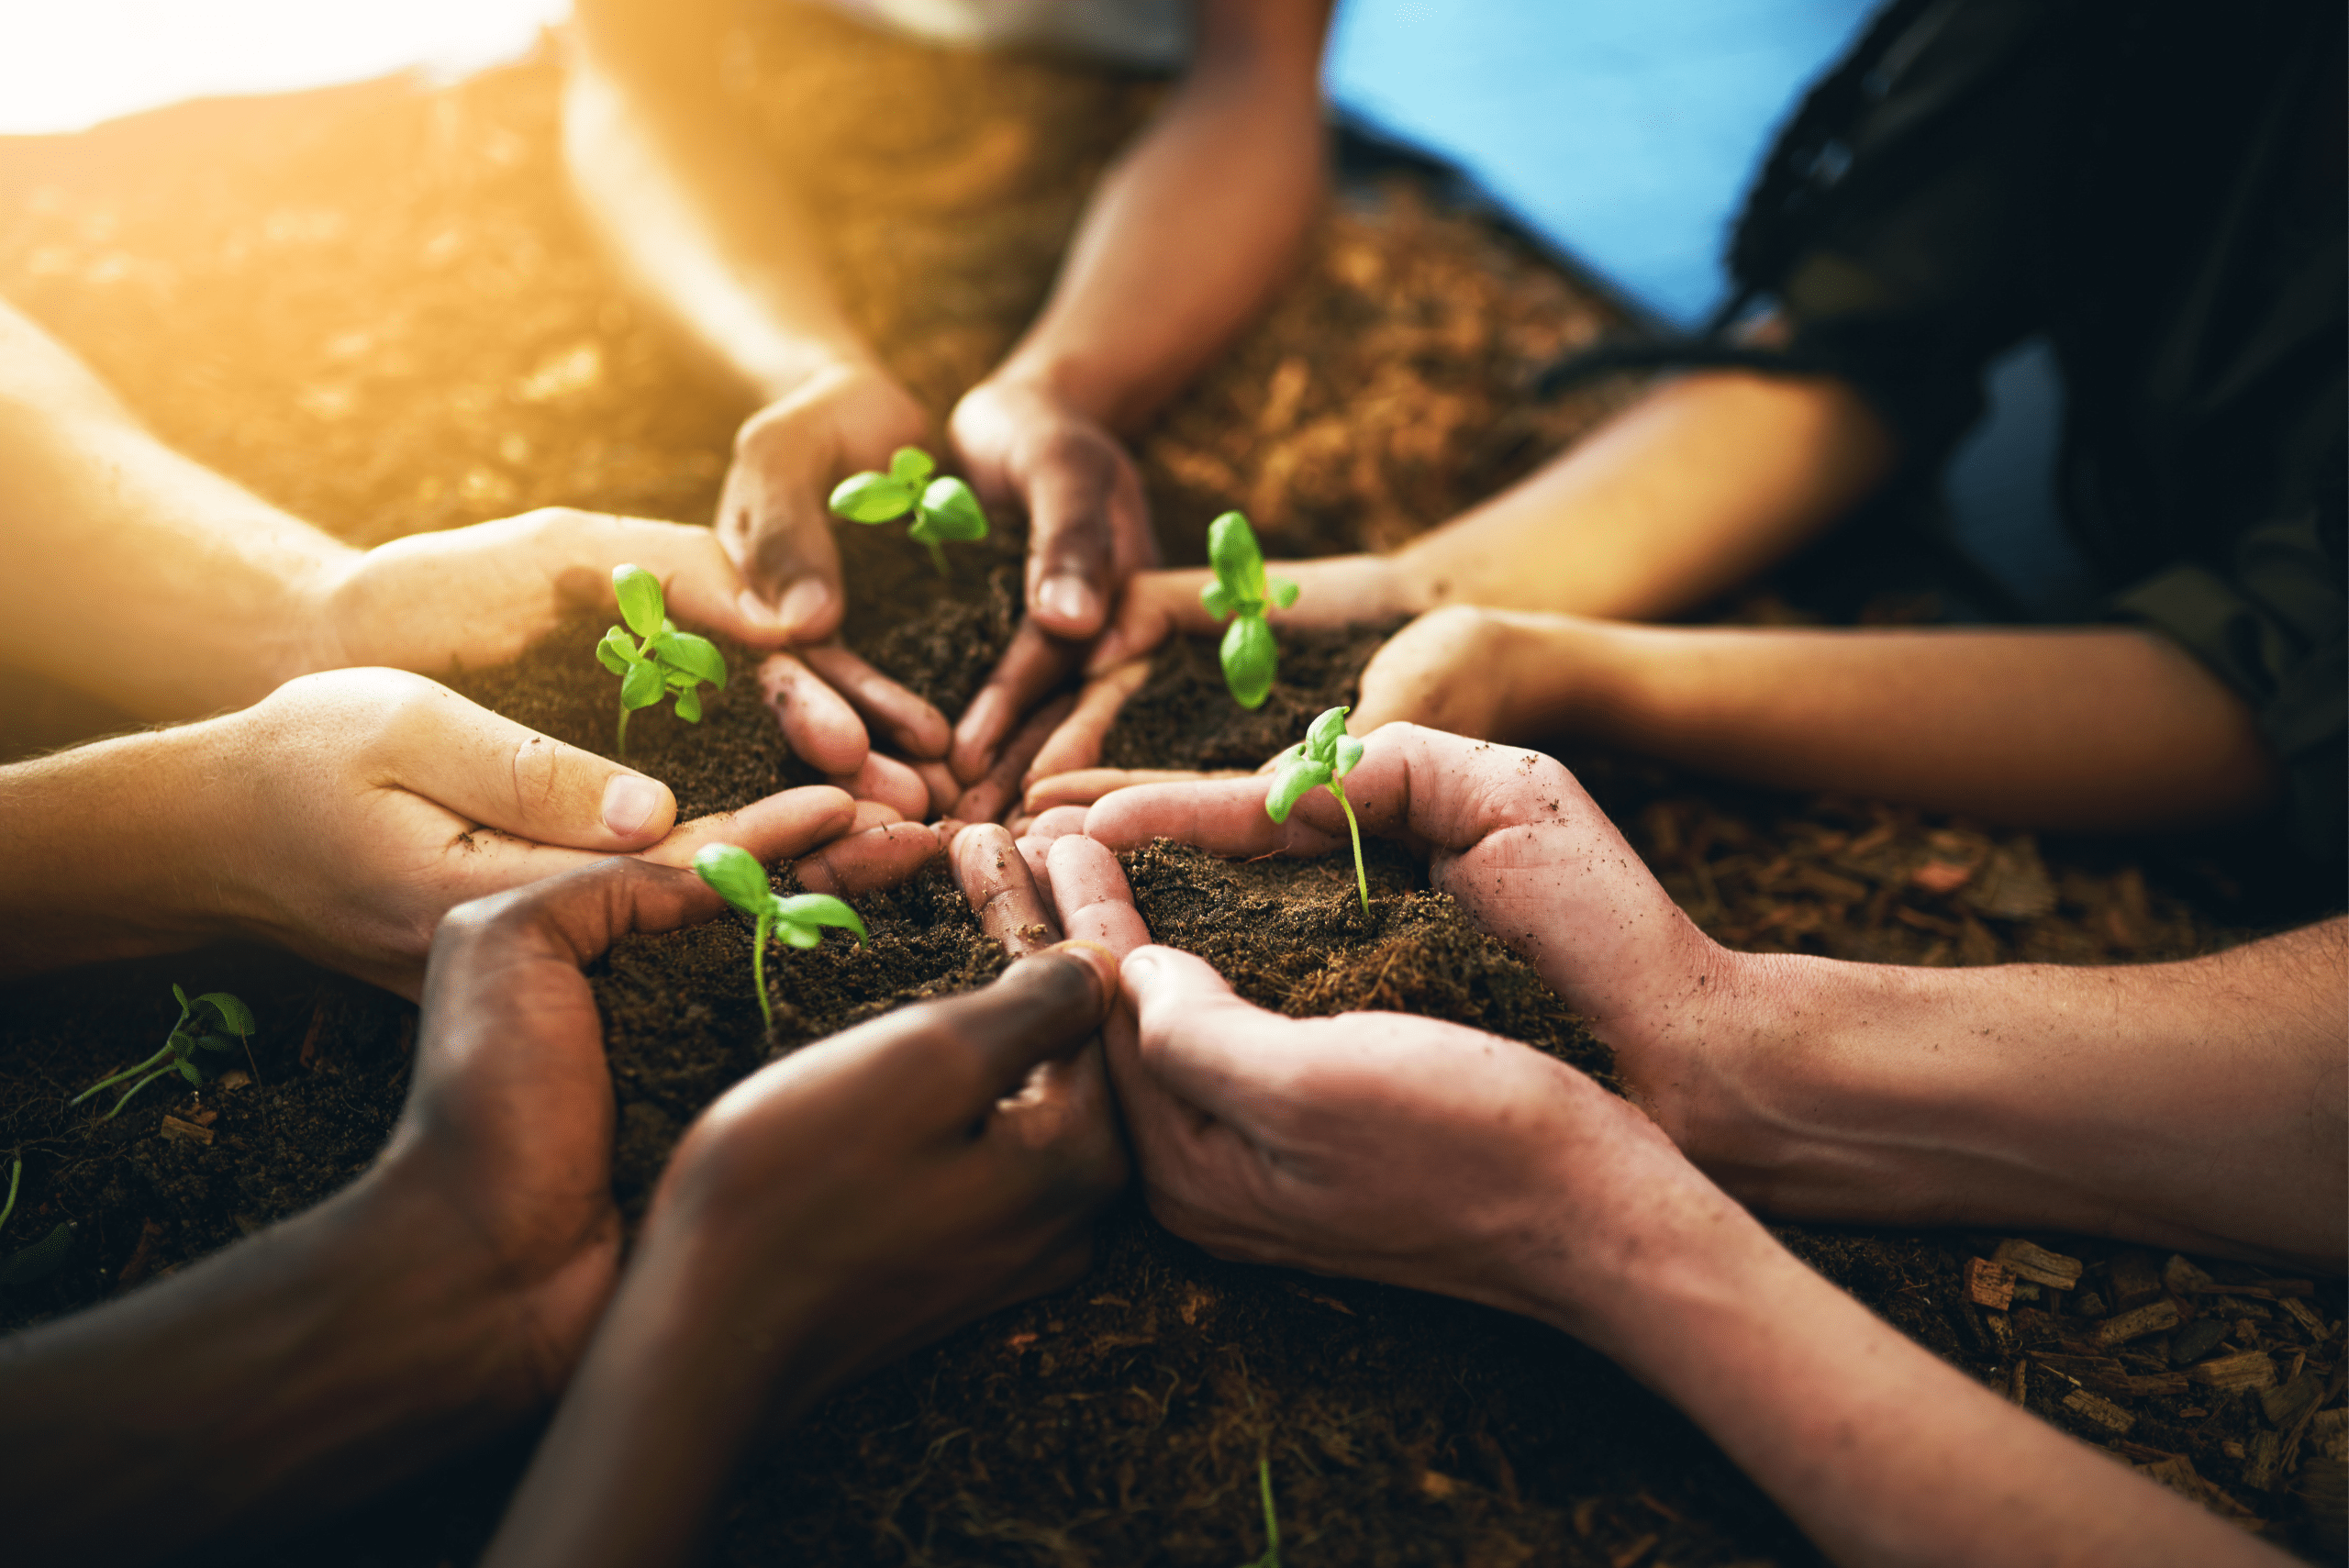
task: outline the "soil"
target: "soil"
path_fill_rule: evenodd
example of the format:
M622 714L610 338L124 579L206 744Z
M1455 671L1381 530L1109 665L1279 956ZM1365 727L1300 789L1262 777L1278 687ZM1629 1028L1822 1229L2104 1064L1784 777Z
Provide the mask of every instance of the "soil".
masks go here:
M546 58L440 87L406 83L172 110L73 138L0 141L0 291L85 355L168 439L278 502L362 543L555 503L706 520L745 401L620 288L570 212L556 152L556 67ZM1797 1563L1817 1555L1702 1434L1597 1355L1524 1319L1396 1289L1223 1264L1169 1237L1130 1198L1102 1226L1095 1271L1074 1289L988 1319L838 1396L748 1462L718 1529L719 1562L1231 1564L1263 1551L1256 1467L1269 1462L1291 1562ZM1545 406L1520 395L1532 370L1614 320L1606 301L1507 233L1400 178L1349 188L1322 217L1300 273L1227 358L1136 442L1169 560L1199 560L1209 517L1242 506L1275 556L1389 545L1460 509L1555 451L1631 393L1620 384ZM417 1015L400 1000L273 952L221 949L51 975L8 988L0 1015L0 1141L27 1165L8 1249L72 1226L63 1266L0 1291L0 1331L91 1307L317 1201L364 1166L397 1116ZM844 294L892 364L941 415L1033 312L1092 179L1163 88L1048 60L929 50L785 8L710 49L734 99L827 218ZM1875 803L1767 796L1610 756L1567 756L1691 916L1731 946L1924 964L2141 962L2208 951L2288 917L2242 846L2047 842ZM2084 1264L2078 1286L1977 1307L1965 1272L2008 1237L1787 1227L1788 1245L1920 1343L2058 1424L2269 1536L2337 1559L2343 1291L2203 1259L2207 1279L2174 1272L2178 1327L2103 1349L2094 1328L2166 1260L2076 1237L2029 1239ZM1608 1055L1507 950L1471 929L1407 856L1373 844L1368 916L1343 861L1226 864L1164 844L1128 858L1138 898L1157 936L1209 957L1253 1000L1297 1016L1384 1007L1462 1020L1606 1074ZM761 1033L739 919L621 943L592 970L622 1110L615 1182L633 1210L696 1110L768 1056L909 1000L982 984L1003 962L942 873L858 900L873 940L793 954L775 1039ZM1011 632L1021 524L1008 517L941 582L899 528L844 528L852 646L954 714ZM1254 716L1229 704L1208 639L1169 648L1108 742L1112 762L1252 767L1349 691L1377 637L1287 635L1275 695ZM424 1566L477 1553L528 1451L529 1433L248 1560ZM687 813L725 808L810 776L775 738L741 649L727 649L734 678L693 728L657 709L632 719L630 761L669 782ZM242 995L259 1018L256 1084L153 1087L109 1123L63 1105L83 1084L152 1051L172 1021L171 981ZM449 673L474 698L573 744L609 751L617 684L591 656L601 617L567 628L509 668ZM2272 1351L2279 1389L2228 1394L2183 1379L2182 1368L2238 1349ZM63 694L31 692L8 715L13 743L110 721ZM885 115L853 83L893 81ZM164 1135L167 1111L211 1141Z

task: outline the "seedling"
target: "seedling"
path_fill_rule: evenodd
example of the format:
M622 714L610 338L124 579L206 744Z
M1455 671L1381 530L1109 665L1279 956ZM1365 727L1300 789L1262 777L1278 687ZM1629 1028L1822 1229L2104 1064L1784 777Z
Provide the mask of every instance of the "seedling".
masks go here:
M71 1251L74 1229L70 1223L61 1222L41 1240L17 1251L0 1262L0 1286L28 1284L54 1271ZM4 1227L15 1208L22 1168L21 1158L13 1160L6 1204L0 1206L0 1227Z
M659 578L640 567L627 563L613 569L613 584L625 626L611 626L596 649L600 662L622 678L616 751L623 761L629 712L652 706L674 693L677 717L696 724L703 714L698 687L704 683L723 690L728 678L724 659L713 643L698 635L681 632L667 617Z
M126 1078L138 1078L100 1120L111 1120L148 1084L176 1072L193 1086L203 1084L206 1073L196 1052L201 1050L225 1053L237 1051L255 1029L254 1018L243 1001L228 993L209 993L192 999L176 984L171 987L182 1009L162 1048L145 1062L98 1082L68 1103L75 1106Z
M1350 708L1341 706L1325 711L1313 721L1306 740L1279 755L1265 808L1273 821L1285 824L1297 801L1316 787L1327 787L1344 810L1351 830L1359 893L1364 913L1368 912L1367 887L1358 824L1341 782L1360 762L1364 744L1346 733L1343 723Z
M1208 554L1216 581L1201 590L1201 603L1214 619L1232 617L1220 644L1220 661L1230 692L1243 707L1253 710L1265 701L1276 675L1279 651L1264 615L1267 607L1288 608L1298 597L1299 586L1291 580L1267 578L1264 558L1244 515L1232 510L1215 518L1208 530Z
M860 943L869 939L866 928L855 911L837 897L811 893L784 898L772 890L764 866L748 851L730 844L708 844L697 852L692 862L693 870L729 905L755 921L753 954L754 984L767 1029L773 1029L772 1009L763 978L763 951L772 934L796 949L811 949L820 944L822 927L850 929Z
M974 541L987 537L989 524L976 497L965 482L952 476L933 478L935 461L922 449L909 446L895 451L887 473L861 472L841 482L831 494L828 505L834 515L860 524L877 525L914 514L907 537L927 546L939 573L945 577L949 570L942 540Z
M1268 1453L1260 1453L1259 1473L1261 1496L1268 1547L1264 1554L1244 1568L1281 1568L1277 1519L1270 1470Z

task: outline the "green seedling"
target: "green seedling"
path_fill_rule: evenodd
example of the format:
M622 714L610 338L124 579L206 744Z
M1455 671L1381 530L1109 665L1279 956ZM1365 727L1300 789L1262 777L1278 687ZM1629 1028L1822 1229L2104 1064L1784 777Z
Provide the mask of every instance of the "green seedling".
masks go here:
M23 1165L21 1158L15 1158L13 1162L6 1204L0 1204L0 1229L5 1229L6 1225L15 1207Z
M148 1084L176 1072L193 1086L205 1082L205 1069L196 1053L201 1050L224 1053L237 1051L253 1034L256 1023L243 1001L228 993L209 993L192 999L176 984L171 987L182 1009L162 1048L145 1062L98 1082L68 1103L75 1106L128 1077L138 1079L99 1120L111 1120Z
M1266 801L1266 812L1275 822L1285 824L1297 801L1316 787L1327 787L1344 810L1351 830L1359 893L1364 913L1368 912L1367 887L1358 824L1342 786L1342 779L1356 767L1364 752L1364 743L1347 734L1343 724L1350 708L1340 706L1324 711L1311 723L1307 739L1276 757L1273 785Z
M652 706L674 693L676 717L689 723L698 722L703 713L698 687L704 683L723 690L728 679L724 657L707 639L679 631L667 616L660 579L640 567L625 563L613 569L613 584L625 626L611 626L596 649L600 662L622 678L616 751L623 761L629 712Z
M1244 708L1256 709L1265 701L1276 676L1279 651L1264 615L1268 607L1287 608L1295 603L1300 589L1292 580L1267 578L1264 558L1245 516L1232 510L1215 518L1208 530L1208 555L1216 580L1201 590L1201 604L1216 620L1232 617L1220 644L1220 662L1231 694Z
M61 1222L43 1240L0 1261L0 1286L28 1283L53 1272L70 1252L73 1232L72 1224ZM0 1207L0 1228L4 1228L15 1208L23 1164L19 1158L13 1160L6 1200Z
M1281 1568L1277 1519L1268 1455L1260 1453L1259 1475L1267 1545L1265 1552L1244 1568Z
M811 949L820 944L822 927L850 929L860 943L869 939L867 929L855 911L837 897L811 893L784 898L773 892L765 868L750 852L733 845L708 844L697 852L692 862L693 870L729 905L754 920L753 980L766 1027L773 1029L772 1008L763 979L763 951L772 934L795 949Z
M976 497L965 481L952 477L933 477L936 462L925 450L910 446L896 450L886 473L863 472L843 480L832 492L828 505L834 515L860 524L877 525L914 514L907 536L926 546L941 576L949 573L942 540L974 541L987 537L989 524Z

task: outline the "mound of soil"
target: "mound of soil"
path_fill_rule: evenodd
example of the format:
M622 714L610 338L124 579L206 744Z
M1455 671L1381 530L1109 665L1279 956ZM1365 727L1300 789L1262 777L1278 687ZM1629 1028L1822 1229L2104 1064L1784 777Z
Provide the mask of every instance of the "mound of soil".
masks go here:
M1600 1359L1544 1329L1489 1310L1376 1286L1221 1264L1168 1236L1130 1200L1103 1224L1096 1270L1074 1289L986 1320L849 1390L749 1460L718 1530L720 1562L1230 1564L1262 1552L1257 1470L1269 1465L1291 1562L1731 1564L1817 1557L1701 1433ZM0 290L89 358L176 445L361 543L551 504L707 519L744 403L622 291L570 212L558 161L555 67L544 59L430 91L408 83L169 111L74 138L1 142ZM10 988L0 1014L0 1145L25 1160L24 1195L0 1249L72 1226L64 1265L0 1294L0 1330L92 1306L320 1199L362 1168L397 1115L417 1015L396 998L273 953L220 950L53 975ZM1609 324L1607 302L1505 234L1401 181L1351 189L1322 216L1297 278L1231 353L1136 442L1168 558L1198 560L1208 518L1240 506L1276 555L1386 546L1453 513L1556 450L1628 394L1620 384L1544 406L1519 395L1529 371ZM714 73L823 216L851 309L937 414L1009 344L1043 293L1090 182L1163 88L1046 60L934 51L785 6L709 44ZM2026 1239L2081 1267L2076 1283L1982 1306L1966 1266L2021 1239L1789 1227L1787 1243L1922 1345L2250 1529L2294 1540L2305 1491L2338 1473L2342 1291L2057 1236ZM2132 962L2209 951L2266 918L2225 846L2150 859L2143 847L2039 842L1877 804L1758 795L1613 757L1569 758L1693 917L1732 946L1909 962ZM1343 861L1229 865L1164 844L1128 858L1138 900L1159 938L1207 955L1252 999L1295 1015L1404 1009L1495 1029L1604 1076L1609 1058L1518 960L1470 927L1405 855L1373 845L1367 916ZM769 1056L913 999L982 984L1004 962L936 870L859 904L873 940L788 954L775 1038L761 1029L740 920L622 942L592 970L622 1113L616 1180L633 1208L697 1108ZM851 645L953 715L1008 640L1017 612L1020 518L938 576L896 528L846 529ZM1377 637L1289 635L1274 699L1245 716L1224 696L1210 639L1169 647L1108 743L1114 763L1252 767L1350 691ZM479 1552L528 1448L528 1433L250 1560L432 1565ZM727 650L736 676L694 728L658 709L632 720L630 762L669 781L686 813L726 808L810 776L776 739L743 650ZM243 995L260 1018L252 1084L153 1087L112 1122L64 1106L83 1084L152 1051L173 1018L170 981ZM609 751L616 684L591 656L601 617L566 628L507 669L450 673L473 697L573 744ZM2177 1325L2108 1348L2093 1330L2153 1279ZM2266 1352L2274 1387L2229 1390L2192 1380L2189 1368L2239 1351ZM886 76L887 113L861 85Z

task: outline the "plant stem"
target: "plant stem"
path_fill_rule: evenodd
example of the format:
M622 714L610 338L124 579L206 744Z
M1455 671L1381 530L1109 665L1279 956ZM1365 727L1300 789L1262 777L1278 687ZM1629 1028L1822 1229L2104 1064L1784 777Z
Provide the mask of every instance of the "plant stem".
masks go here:
M771 934L773 920L773 914L763 914L757 918L754 940L753 962L754 985L766 1029L771 1034L773 1028L771 1005L763 980L763 951Z
M0 1228L4 1228L16 1205L22 1169L21 1157L13 1162L6 1205L0 1205Z
M948 560L941 543L934 539L925 541L938 573L941 578L950 576Z
M616 760L625 761L626 734L629 712L624 701L619 709L617 733Z
M167 1042L163 1048L145 1062L99 1081L68 1102L68 1107L78 1105L107 1086L153 1067L166 1056L172 1053L172 1046Z
M175 1062L150 1073L133 1085L99 1121L113 1119L136 1094L157 1078L170 1075L178 1069Z
M1268 1544L1264 1554L1246 1568L1280 1568L1279 1540L1276 1513L1270 1473L1268 1453L1260 1453L1260 1486Z
M1349 821L1357 875L1358 889L1364 911L1367 915L1369 909L1366 878L1358 823L1340 781L1333 777L1328 786L1339 801Z

